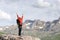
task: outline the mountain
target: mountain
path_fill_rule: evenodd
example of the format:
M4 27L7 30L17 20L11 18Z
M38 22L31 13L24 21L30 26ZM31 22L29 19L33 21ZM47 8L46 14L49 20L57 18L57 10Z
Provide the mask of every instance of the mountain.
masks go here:
M26 29L30 30L34 30L32 29L37 30L38 30L42 31L40 30L44 31L48 31L59 30L60 26L60 18L51 22L49 20L48 22L40 21L39 19L35 20L26 20L23 24L23 29L25 29L26 31ZM18 31L18 29L17 25L11 25L9 26L3 27L4 31L8 31L8 32L12 31L16 32L17 29Z
M25 27L30 27L32 29L36 28L37 29L41 27L41 28L44 27L44 23L46 23L44 21L36 20L26 20L24 23Z

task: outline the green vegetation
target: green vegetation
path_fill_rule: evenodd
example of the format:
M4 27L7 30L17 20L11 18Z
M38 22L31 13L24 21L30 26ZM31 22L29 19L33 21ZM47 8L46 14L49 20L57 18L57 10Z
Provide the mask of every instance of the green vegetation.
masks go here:
M43 40L60 40L60 34L57 35L55 35L50 37L48 36L41 39Z
M6 34L4 32L0 32L0 36L2 34Z

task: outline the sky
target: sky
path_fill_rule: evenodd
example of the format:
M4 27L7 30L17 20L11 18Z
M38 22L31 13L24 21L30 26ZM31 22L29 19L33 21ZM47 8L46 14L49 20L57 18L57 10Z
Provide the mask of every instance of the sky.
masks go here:
M43 21L52 21L59 18L60 16L60 0L0 0L0 26L8 25L12 25L16 24L16 13L18 13L18 15L22 16L23 13L24 16L24 21L28 19L33 20L39 19Z

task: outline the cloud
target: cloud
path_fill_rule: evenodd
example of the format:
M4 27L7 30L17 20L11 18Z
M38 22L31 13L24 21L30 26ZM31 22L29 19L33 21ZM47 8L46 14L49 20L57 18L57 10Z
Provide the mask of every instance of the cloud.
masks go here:
M11 16L7 13L5 12L0 10L0 19L4 19L11 20Z
M57 1L60 2L60 0Z
M43 0L38 0L37 3L39 7L49 7L51 4L50 3Z

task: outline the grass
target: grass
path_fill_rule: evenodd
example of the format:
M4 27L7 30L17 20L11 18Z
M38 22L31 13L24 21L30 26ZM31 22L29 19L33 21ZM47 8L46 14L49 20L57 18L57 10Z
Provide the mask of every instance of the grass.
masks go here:
M6 34L4 32L0 32L0 36L2 34Z
M50 37L48 36L41 39L43 40L60 40L60 34L57 35L55 35Z

